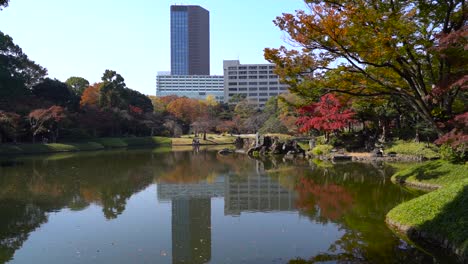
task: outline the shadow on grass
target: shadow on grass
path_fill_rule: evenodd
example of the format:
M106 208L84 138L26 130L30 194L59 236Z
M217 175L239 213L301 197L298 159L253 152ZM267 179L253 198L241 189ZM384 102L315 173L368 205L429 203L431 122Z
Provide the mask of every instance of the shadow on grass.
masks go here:
M452 259L461 263L468 263L468 181L452 200L444 206L436 217L414 228L408 229L407 234L408 238L432 252L437 256L440 251L445 260L447 254L454 258Z
M421 181L435 179L448 175L451 172L448 170L441 170L440 168L442 167L442 163L436 162L431 162L433 163L428 163L406 170L405 173L401 173L401 172L396 176L396 180L400 182L405 182L409 177L414 176L415 176L416 180Z

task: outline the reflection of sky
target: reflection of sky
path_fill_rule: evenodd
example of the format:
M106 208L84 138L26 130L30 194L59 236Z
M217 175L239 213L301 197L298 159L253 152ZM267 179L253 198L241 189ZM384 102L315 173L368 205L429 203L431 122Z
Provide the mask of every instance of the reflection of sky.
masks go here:
M173 249L173 205L167 202L161 202L155 198L157 186L153 185L129 198L125 211L114 220L105 220L100 207L93 205L81 211L72 211L65 209L49 215L49 221L32 233L21 249L17 250L14 259L11 263L30 263L32 259L37 263L173 263L172 255ZM211 235L211 247L211 263L238 263L245 259L270 262L281 258L280 263L299 257L307 258L327 249L334 242L344 234L333 224L326 225L311 223L309 219L301 217L297 212L243 213L239 216L225 215L224 197L211 198L211 203L205 203L211 210L207 208L211 214L209 220L198 220L198 224L211 223L209 227ZM191 237L202 237L194 225L186 230L193 233Z

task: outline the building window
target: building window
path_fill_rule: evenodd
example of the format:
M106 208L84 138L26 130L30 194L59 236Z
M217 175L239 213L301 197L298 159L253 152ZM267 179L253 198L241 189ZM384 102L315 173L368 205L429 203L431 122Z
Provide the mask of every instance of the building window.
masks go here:
M249 96L257 96L257 93L249 93Z
M279 83L277 82L269 82L270 85L277 85Z
M239 82L239 85L247 85L247 82Z
M251 87L250 86L249 91L257 91L257 87Z
M268 69L268 66L261 66L258 68L263 69Z
M260 98L259 101L261 102L265 102L269 99L267 98Z
M276 67L274 65L270 65L269 68L270 69L274 69Z
M259 78L260 79L268 79L268 76L264 75L260 75Z
M229 76L229 79L237 79L237 76Z
M279 94L277 93L269 93L270 96L277 96Z
M255 82L249 82L249 85L257 85L259 83Z
M239 88L239 91L247 91L247 88Z
M239 76L239 79L247 79L247 76Z
M267 85L269 83L267 82L259 82L259 85Z
M239 70L245 70L248 68L245 66L239 66Z
M286 87L282 87L281 86L280 90L284 91L288 89Z
M247 71L239 71L240 76L241 75L243 75L247 74Z
M232 86L236 86L237 84L237 82L229 82L228 86L229 85Z
M249 74L257 74L259 72L255 71L249 71Z
M278 90L278 87L277 87L273 86L275 87L270 87L270 90Z
M237 73L237 71L229 71L228 74L231 75L236 75Z
M259 90L263 90L264 91L268 90L268 87L260 87Z
M257 69L257 66L249 66L249 69Z
M259 93L260 96L268 96L268 93Z
M279 77L276 75L270 75L270 77L269 75L270 79L276 79Z
M268 74L268 71L259 71L259 74Z
M249 76L249 79L257 79L257 76Z
M237 88L229 88L229 91L237 91Z

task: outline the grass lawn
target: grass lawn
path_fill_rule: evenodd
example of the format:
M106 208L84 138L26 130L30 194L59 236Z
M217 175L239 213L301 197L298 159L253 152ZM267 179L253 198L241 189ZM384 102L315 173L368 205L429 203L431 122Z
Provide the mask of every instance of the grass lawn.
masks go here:
M101 144L94 142L88 142L86 143L68 143L64 144L62 143L40 144L17 144L19 145L1 144L0 147L0 154L29 154L44 153L63 152L67 152L85 150L99 150L105 148Z
M235 141L236 137L234 136L226 136L214 134L207 134L207 140L203 140L203 135L200 134L198 138L200 139L200 144L231 144ZM185 135L179 138L171 138L173 146L174 145L191 145L194 137L194 135Z
M421 156L427 159L436 159L441 157L438 153L438 147L431 143L427 143L419 142L419 143L412 141L404 141L400 140L393 143L385 149L385 153L394 152L398 154L408 155L413 156Z
M453 164L446 161L441 160L437 160L418 164L411 166L398 172L392 176L392 181L416 184L420 183L432 185L439 187L446 186L460 181L464 179L468 179L468 165Z
M466 259L468 258L468 165L462 164L458 165L449 163L445 161L431 161L405 169L395 174L392 179L402 182L429 184L433 185L440 186L438 190L428 193L417 198L403 203L391 210L387 215L387 222L393 225L401 225L409 228L409 231L405 230L410 240L414 230L419 234L426 234L432 240L436 240L442 246L447 240L451 247L456 247L457 255L462 256Z
M99 150L107 148L127 147L148 146L171 146L171 139L162 137L136 137L134 138L102 138L96 139L90 142L74 143L61 143L39 144L19 144L15 145L11 144L0 144L0 155L14 154L38 154L45 153L68 152L82 151Z

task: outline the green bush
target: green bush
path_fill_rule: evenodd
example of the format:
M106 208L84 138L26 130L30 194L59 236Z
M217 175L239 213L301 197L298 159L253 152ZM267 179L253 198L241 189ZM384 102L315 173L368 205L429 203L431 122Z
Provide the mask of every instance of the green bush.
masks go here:
M440 154L441 158L450 162L455 163L461 163L467 160L468 156L468 154L465 150L464 146L462 146L457 150L446 144L445 144L440 147Z
M312 149L312 154L317 156L326 155L330 154L333 147L332 145L318 145Z
M400 140L391 144L389 148L385 149L385 153L394 152L400 154L415 156L420 156L426 159L435 159L440 158L439 150L437 146L431 143L420 142L408 141L404 141Z

